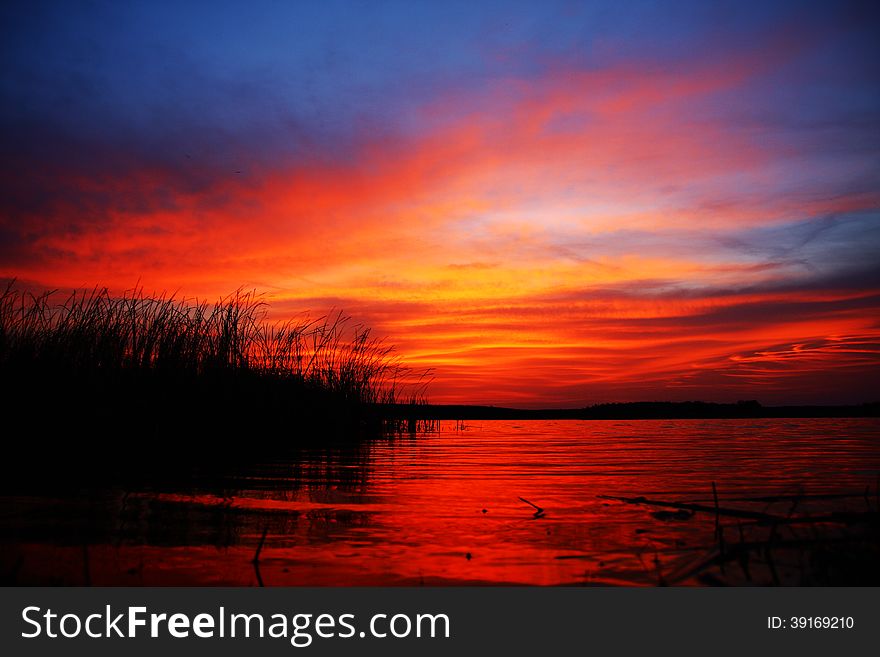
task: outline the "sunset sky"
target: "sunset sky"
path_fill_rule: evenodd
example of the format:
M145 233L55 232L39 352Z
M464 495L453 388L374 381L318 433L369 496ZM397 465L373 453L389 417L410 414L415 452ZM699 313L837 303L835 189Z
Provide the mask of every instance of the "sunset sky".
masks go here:
M856 403L880 399L880 17L873 2L537 2L442 1L176 2L4 2L0 11L0 276L33 288L101 285L213 298L245 286L265 293L276 318L341 309L388 341L412 368L435 368L430 401L534 406L575 406L607 401L692 399L776 403Z

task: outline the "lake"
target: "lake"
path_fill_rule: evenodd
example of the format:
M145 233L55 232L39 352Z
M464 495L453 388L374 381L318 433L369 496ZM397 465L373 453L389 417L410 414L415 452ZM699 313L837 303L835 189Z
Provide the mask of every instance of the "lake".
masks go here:
M74 490L7 494L2 497L2 573L7 582L33 584L153 585L419 585L516 584L539 585L754 583L810 583L817 540L864 540L863 515L878 509L877 484L880 471L880 419L776 419L772 420L492 421L441 424L436 431L392 437L356 447L302 449L283 459L228 468L226 472L195 472L184 481L162 479L132 488L83 486ZM718 506L745 514L716 516L712 482L716 483ZM740 547L737 560L716 559ZM759 541L770 541L771 549L748 548ZM764 518L786 519L771 529ZM251 563L260 545L258 566ZM827 523L813 520L835 514Z

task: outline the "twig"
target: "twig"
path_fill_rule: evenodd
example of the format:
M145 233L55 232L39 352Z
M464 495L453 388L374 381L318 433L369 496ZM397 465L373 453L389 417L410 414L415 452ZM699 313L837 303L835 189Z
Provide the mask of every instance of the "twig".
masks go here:
M727 497L726 499L730 501L761 502L771 503L784 501L799 500L822 500L841 499L862 497L863 493L860 492L856 493L809 494L777 495L770 496L746 497Z
M644 505L665 507L712 513L716 513L716 508L699 504L657 500L653 500L642 497L636 497L632 498L616 496L598 495L597 498L620 501L631 504L640 504ZM759 512L718 507L717 512L719 515L742 518L746 518L768 522L775 522L781 520L769 514Z
M720 523L719 506L716 484L713 480L712 482L712 488L715 510L715 529L716 535L719 530Z
M540 507L526 499L520 496L519 499L529 505L536 509L534 515L535 519L544 515L545 511L544 509Z
M252 564L258 564L260 556L268 530L268 526L265 526L264 528L258 545L254 556L252 560Z

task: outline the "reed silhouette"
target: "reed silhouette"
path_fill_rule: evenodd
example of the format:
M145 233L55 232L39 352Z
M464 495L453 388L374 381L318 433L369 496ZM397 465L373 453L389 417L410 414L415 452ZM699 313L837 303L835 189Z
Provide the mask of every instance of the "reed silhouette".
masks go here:
M267 306L259 294L240 290L213 303L183 300L167 295L149 296L139 288L116 297L106 289L79 290L58 301L58 292L32 293L10 283L0 297L0 375L8 439L7 476L30 472L33 460L57 474L73 464L79 470L120 472L128 475L161 464L163 472L198 461L235 460L311 442L353 442L399 427L401 421L384 417L381 408L418 402L424 382L402 366L393 349L339 312L316 319L304 318L275 322L267 320Z

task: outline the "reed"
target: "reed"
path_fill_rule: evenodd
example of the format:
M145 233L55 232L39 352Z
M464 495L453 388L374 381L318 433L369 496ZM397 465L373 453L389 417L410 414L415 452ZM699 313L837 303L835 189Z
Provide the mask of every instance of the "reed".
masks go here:
M303 319L274 322L266 321L266 304L257 293L238 291L210 305L206 302L178 300L171 296L147 296L139 289L114 297L105 289L72 292L62 303L54 304L55 292L33 294L8 285L0 297L0 367L7 372L25 368L52 368L84 373L145 370L165 370L205 376L219 372L241 372L297 382L332 392L361 403L396 403L406 372L392 353L392 348L371 337L369 329L354 325L341 312L315 320Z
M131 436L175 443L178 452L190 445L213 445L212 452L225 454L271 443L343 436L354 440L364 433L396 428L400 421L382 417L382 407L422 403L426 379L405 369L392 348L340 312L314 319L306 317L284 321L269 321L267 304L258 293L239 290L212 303L166 295L147 295L140 288L115 296L106 289L78 290L62 297L55 291L36 294L10 283L0 295L0 382L7 408L5 424L58 443L64 434L87 432L91 440L113 434L119 441ZM238 448L217 446L237 440ZM129 441L128 452L138 448Z

